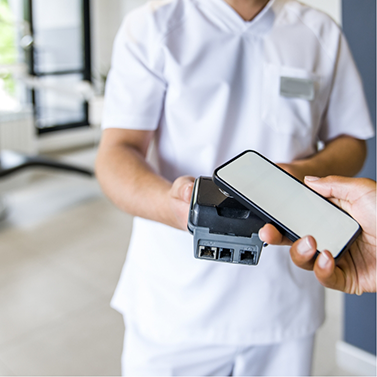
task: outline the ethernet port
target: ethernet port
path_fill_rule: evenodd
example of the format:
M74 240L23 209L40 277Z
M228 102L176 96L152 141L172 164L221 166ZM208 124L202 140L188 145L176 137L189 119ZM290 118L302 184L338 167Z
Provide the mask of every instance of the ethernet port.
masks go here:
M256 262L257 256L257 252L253 251L245 250L240 250L240 258L239 263L246 264L255 265L257 261Z
M217 247L203 246L199 246L198 255L199 258L210 259L216 259L217 257L218 248Z
M233 258L233 249L225 248L219 248L219 258L217 258L221 261L228 262L232 262Z

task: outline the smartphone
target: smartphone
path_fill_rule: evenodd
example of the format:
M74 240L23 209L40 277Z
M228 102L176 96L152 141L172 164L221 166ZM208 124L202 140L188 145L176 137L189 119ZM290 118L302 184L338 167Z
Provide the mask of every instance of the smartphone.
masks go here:
M252 150L247 150L232 159L219 167L214 171L213 178L215 184L244 205L265 221L272 224L283 234L293 241L311 234L317 241L317 252L327 250L337 259L352 243L361 232L361 227L351 216L292 176L257 152Z

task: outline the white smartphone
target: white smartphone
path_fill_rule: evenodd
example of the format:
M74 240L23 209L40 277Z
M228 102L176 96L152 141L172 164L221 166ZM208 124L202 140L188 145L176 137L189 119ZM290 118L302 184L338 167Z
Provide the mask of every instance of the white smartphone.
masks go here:
M213 179L217 186L235 198L265 221L272 224L292 241L296 240L307 235L311 235L317 240L317 252L327 250L337 259L352 243L361 232L361 227L351 216L270 161L256 151L247 150L216 169L213 175Z

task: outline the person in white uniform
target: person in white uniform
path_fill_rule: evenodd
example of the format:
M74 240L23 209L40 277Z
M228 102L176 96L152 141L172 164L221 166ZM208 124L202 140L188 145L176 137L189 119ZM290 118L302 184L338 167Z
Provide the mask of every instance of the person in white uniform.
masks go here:
M193 238L187 231L189 203L194 177L212 174L214 168L246 149L255 149L302 180L305 175L322 176L333 174L352 176L362 167L366 151L365 142L373 133L360 79L346 42L339 27L325 14L291 0L169 0L150 2L129 14L124 21L115 40L111 67L106 86L103 133L96 165L97 176L104 191L119 208L135 216L127 258L111 305L124 315L126 329L121 371L127 375L310 375L314 334L324 319L323 289L312 273L295 267L285 246L270 246L263 251L259 265L255 267L217 263L195 259L193 255ZM153 140L156 152L149 161L146 154ZM318 152L318 141L325 147Z

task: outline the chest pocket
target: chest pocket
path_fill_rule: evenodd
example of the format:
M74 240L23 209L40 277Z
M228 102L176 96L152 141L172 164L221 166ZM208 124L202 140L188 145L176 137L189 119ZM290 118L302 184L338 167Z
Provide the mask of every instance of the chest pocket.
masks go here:
M270 64L266 64L263 71L262 110L262 121L276 132L282 134L298 136L302 137L312 133L312 129L318 120L319 117L317 100L320 81L318 76L310 72L300 69Z

